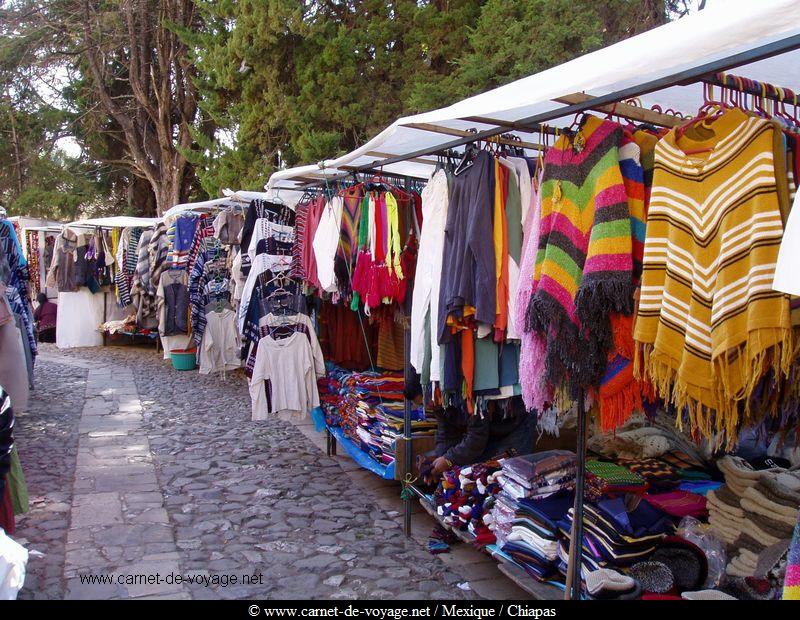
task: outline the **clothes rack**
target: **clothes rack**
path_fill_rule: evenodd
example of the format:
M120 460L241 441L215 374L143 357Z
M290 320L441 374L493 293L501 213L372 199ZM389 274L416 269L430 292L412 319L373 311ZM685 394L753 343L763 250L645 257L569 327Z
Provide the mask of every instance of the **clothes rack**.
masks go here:
M798 94L788 88L780 87L774 85L766 82L760 82L747 78L723 72L719 72L710 76L704 77L702 81L707 84L747 94L777 102L797 106L800 102L798 99Z

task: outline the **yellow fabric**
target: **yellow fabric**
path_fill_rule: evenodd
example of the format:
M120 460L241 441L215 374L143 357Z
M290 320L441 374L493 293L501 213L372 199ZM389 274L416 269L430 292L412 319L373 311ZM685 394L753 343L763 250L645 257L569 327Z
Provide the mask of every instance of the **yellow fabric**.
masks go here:
M499 283L502 274L503 252L503 234L504 224L502 216L504 208L501 183L502 179L499 162L495 157L494 162L494 173L493 220L493 237L496 283ZM498 294L496 297L496 314L499 315L501 310L501 299Z
M720 443L734 444L740 425L752 420L749 399L759 379L771 368L784 378L792 361L794 336L790 320L788 297L771 289L778 252L783 233L780 186L785 184L784 158L774 156L774 124L734 109L726 112L709 126L697 124L678 140L674 129L657 144L654 178L648 217L640 304L635 329L637 346L636 373L652 382L659 395L677 406L680 413L686 406L691 429ZM710 150L689 155L684 150L697 151Z
M393 269L398 279L403 279L403 275L400 260L401 248L399 228L399 218L397 201L391 193L387 192L385 197L387 216L387 232L388 230L387 252L385 262L390 271Z

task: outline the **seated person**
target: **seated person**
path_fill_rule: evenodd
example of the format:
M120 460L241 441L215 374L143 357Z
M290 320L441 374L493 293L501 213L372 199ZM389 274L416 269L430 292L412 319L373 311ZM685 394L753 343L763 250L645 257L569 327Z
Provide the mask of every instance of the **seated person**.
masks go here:
M518 454L530 454L535 447L537 419L535 412L527 412L520 395L508 399L488 402L488 411L482 415L477 413L471 415L459 407L437 407L433 410L437 420L435 443L431 473L435 479L454 466L464 466L489 460L513 448ZM418 376L406 389L406 398L422 403L422 391Z
M40 342L45 342L54 343L56 340L56 333L57 313L58 307L55 303L50 302L46 294L42 292L37 297L38 306L34 311L34 319L38 332L38 338Z

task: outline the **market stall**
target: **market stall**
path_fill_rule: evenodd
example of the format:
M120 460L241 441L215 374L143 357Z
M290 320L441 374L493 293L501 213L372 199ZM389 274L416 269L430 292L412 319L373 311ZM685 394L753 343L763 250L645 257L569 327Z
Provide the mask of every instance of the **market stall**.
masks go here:
M135 282L135 276L141 259L149 259L149 247L158 219L121 216L77 220L64 226L56 242L47 278L47 285L58 290L58 309L56 336L56 344L60 348L99 346L105 344L106 333L126 333L132 337L140 334L147 338L151 332L152 312L142 311L146 305L141 302L149 295L149 283L143 281ZM132 296L139 292L139 305L135 306Z
M321 195L320 225L331 234L314 233L312 245L320 288L334 298L347 297L334 266L352 233L354 218L342 216L349 189L365 182L369 215L390 213L378 196L388 183L374 172L429 179L422 200L421 248L442 260L420 289L419 263L413 301L426 300L410 317L408 358L435 400L486 416L488 397L521 398L538 415L540 428L556 431L570 418L577 424L577 448L570 454L537 452L529 459L458 463L436 489L437 513L460 531L470 529L479 543L535 580L561 584L570 598L692 597L709 585L717 598L775 597L783 583L780 562L761 567L767 548L788 541L798 513L795 378L793 300L782 292L799 293L787 266L792 259L798 90L795 66L800 45L800 5L786 0L758 4L729 1L551 69L436 111L400 119L366 144L342 157L275 173L266 187L315 191ZM368 248L373 269L395 266L380 234ZM487 383L491 395L475 386L504 367L511 376ZM405 436L411 437L411 406L406 403ZM379 290L376 307L391 297L391 287ZM612 433L629 433L627 443L615 446ZM517 366L502 359L518 347ZM344 282L357 289L358 278L349 271ZM758 579L759 596L747 590ZM676 568L691 566L691 579ZM431 361L437 350L442 371Z

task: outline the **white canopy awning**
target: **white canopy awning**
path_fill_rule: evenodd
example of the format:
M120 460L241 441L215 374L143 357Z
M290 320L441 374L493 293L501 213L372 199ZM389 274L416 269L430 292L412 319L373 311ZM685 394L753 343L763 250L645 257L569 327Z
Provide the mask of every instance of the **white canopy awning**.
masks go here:
M228 189L222 189L223 197L206 201L177 204L164 213L163 219L168 220L186 212L211 213L221 210L233 205L245 206L255 199L270 200L280 200L292 208L298 202L300 195L296 195L292 192L283 191L288 188L282 187L278 189L261 192L242 190L235 191Z
M60 229L63 223L43 218L39 218L28 216L13 216L8 218L8 220L17 223L22 230L43 230Z
M241 204L243 201L230 197L221 198L191 203L183 203L174 206L164 213L163 219L168 220L182 213L189 212L207 213L217 211L233 204Z
M156 218L121 216L113 216L111 217L106 217L78 220L65 225L70 228L94 228L98 227L105 228L117 228L136 227L147 228L155 226L160 220Z
M757 3L746 0L721 0L701 11L563 64L437 110L399 119L361 147L340 157L276 172L270 178L266 188L295 188L307 181L344 174L354 167L380 167L382 160L410 155L414 159L382 165L385 172L425 178L431 174L436 158L423 154L447 148L469 138L463 132L474 129L479 132L504 128L528 142L538 142L538 133L517 129L519 122L526 128L542 122L558 126L570 125L573 114L592 105L557 102L577 93L584 93L595 99L594 105L640 96L644 108L657 104L687 114L694 114L703 101L703 90L698 78L718 71L735 69L738 75L800 91L800 52L792 50L800 45L800 3L796 0L763 0Z

